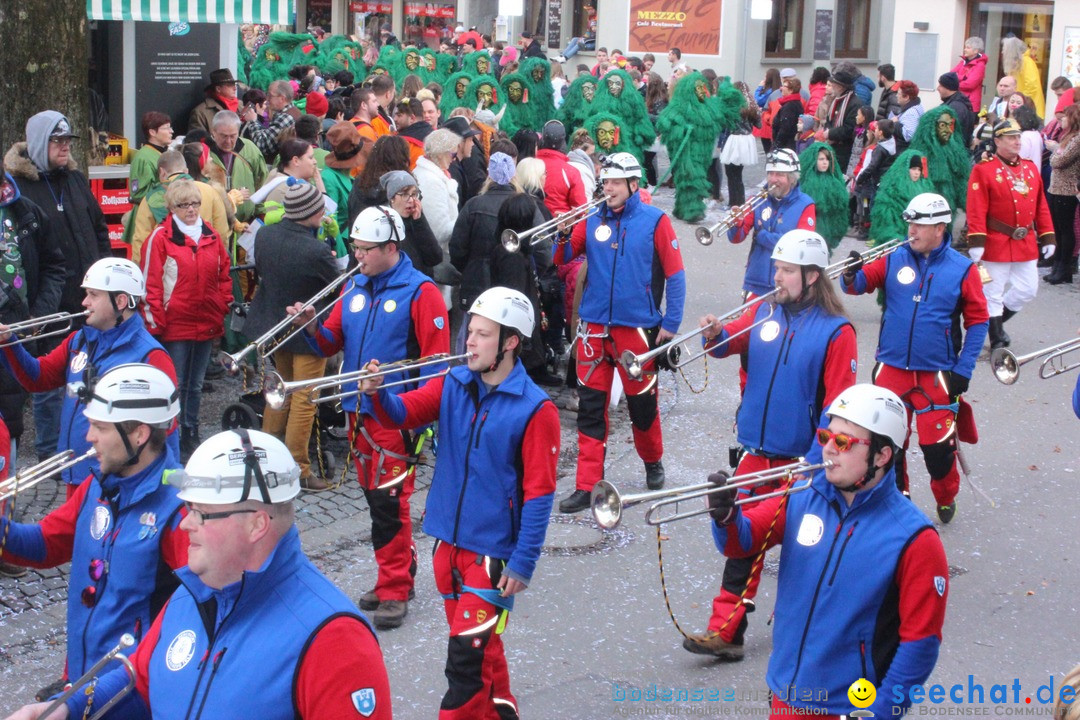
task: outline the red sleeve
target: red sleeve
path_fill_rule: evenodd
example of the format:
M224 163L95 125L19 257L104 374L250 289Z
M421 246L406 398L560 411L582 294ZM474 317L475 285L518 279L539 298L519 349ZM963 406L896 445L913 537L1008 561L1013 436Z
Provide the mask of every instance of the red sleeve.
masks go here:
M392 720L391 696L388 677L379 645L372 631L356 618L344 616L332 620L319 631L301 659L295 691L295 703L302 720L356 720L360 709L363 716L376 720Z
M142 250L142 269L146 284L146 295L144 299L143 313L147 329L153 336L159 336L164 333L166 325L164 302L163 272L166 255L166 243L161 236L163 231L160 224L151 234L145 243Z
M165 528L160 541L161 556L165 563L174 570L188 565L189 534L179 528L179 524L187 514L186 507L182 506L175 516L175 520L170 527Z
M670 277L684 269L680 250L675 232L668 216L664 214L658 223L654 233L654 246L663 268L665 277Z
M787 496L778 496L770 499L760 501L740 509L740 517L727 526L727 542L722 553L728 557L750 557L782 543L786 526ZM750 542L744 547L739 537L748 529ZM766 534L769 538L766 544Z
M963 281L961 293L962 301L961 311L964 319L964 327L968 328L972 326L988 322L989 318L988 309L983 289L983 285L976 265L972 263Z
M803 229L816 231L816 205L812 203L806 207L797 224L798 229Z
M860 271L864 276L866 284L863 293L873 292L879 288L884 286L886 277L888 256L878 258L878 259L863 267ZM854 284L849 286L841 275L841 284L845 292L849 294L860 294L854 291Z
M144 637L140 640L135 652L130 658L135 671L136 684L135 688L149 709L150 705L149 690L149 664L155 649L160 639L161 626L164 615L168 608L168 600L152 623Z
M340 351L344 344L344 334L342 328L342 306L346 300L339 298L335 304L325 322L318 326L314 336L315 341L320 351L324 357L329 357ZM346 287L351 286L347 282ZM348 291L343 289L343 293Z
M989 205L989 193L990 187L983 177L977 164L969 180L967 195L968 236L971 247L981 247L985 246L987 228L986 223Z
M553 494L556 488L558 459L561 439L561 429L558 411L552 402L546 401L529 421L522 443L522 459L525 470L523 484L523 503L534 498Z
M554 264L557 266L568 263L575 258L583 253L585 249L586 239L586 231L587 221L577 222L573 227L570 238L566 243L570 248L569 254L563 249L557 248L553 256Z
M901 642L910 642L933 636L940 641L947 601L949 570L945 553L939 536L933 528L927 527L907 547L899 562L896 579L899 590L899 611L900 619L899 636Z
M67 336L61 344L42 357L33 358L22 345L8 346L1 349L13 374L21 386L29 392L41 392L63 387L66 382L66 372L69 359L71 338L77 333L73 332Z
M443 389L446 377L438 377L426 383L418 389L392 396L391 402L400 401L404 407L404 421L400 423L391 418L382 404L378 393L373 396L373 405L379 423L388 428L409 428L420 427L436 421L439 417Z
M177 377L174 365L171 356L164 350L156 349L148 353L146 363L164 372L174 383L178 385Z
M440 292L434 283L424 282L420 287L419 291L411 304L411 313L413 324L413 330L417 339L422 357L438 354L450 353L450 325L447 314L446 304Z
M760 302L749 308L739 317L723 326L723 330L729 338L741 332L738 336L721 345L716 351L710 351L711 356L723 358L733 354L740 354L748 350L750 337L750 332L742 332L752 325L755 320L757 311L760 306Z
M832 402L842 391L855 384L857 377L857 360L858 352L856 334L852 324L845 324L829 343L824 366L824 399L822 410L828 408Z
M79 512L86 499L90 483L95 481L89 476L76 488L75 493L58 508L43 518L39 524L45 544L46 552L45 558L41 563L19 562L20 565L45 568L56 566L70 561L72 557L75 530Z
M734 244L742 243L747 237L751 231L754 225L755 217L755 213L749 213L743 217L740 225L732 229L728 233L728 240Z

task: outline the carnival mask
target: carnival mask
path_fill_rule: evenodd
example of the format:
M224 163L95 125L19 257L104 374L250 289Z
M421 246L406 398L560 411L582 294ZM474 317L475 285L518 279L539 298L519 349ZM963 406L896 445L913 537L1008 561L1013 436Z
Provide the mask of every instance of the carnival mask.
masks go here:
M420 61L420 57L418 53L411 51L405 55L405 66L409 71L415 70L419 67Z
M594 98L595 92L596 87L594 83L589 82L582 85L582 95L586 102L592 102Z
M490 107L494 104L494 88L489 84L485 83L480 86L477 91L477 99L484 109Z
M610 121L605 120L600 122L597 126L596 131L596 137L597 145L606 151L610 151L616 144L617 126Z
M538 83L544 81L544 69L542 65L538 65L532 69L531 74L533 81Z
M490 70L490 59L486 56L482 56L477 59L476 64L477 72L480 74L489 74Z
M462 76L455 84L455 93L458 98L462 100L465 96L465 93L471 81L471 79Z
M624 87L624 82L620 76L613 76L608 78L607 83L610 94L614 97L619 97Z
M517 103L521 102L523 98L523 93L524 89L521 83L515 80L508 84L507 89L508 98L510 102Z
M704 81L698 80L695 84L695 94L697 98L700 102L704 102L707 95L707 87Z
M946 115L942 115L937 121L935 126L937 138L942 145L947 144L951 138L954 132L954 122L952 118Z

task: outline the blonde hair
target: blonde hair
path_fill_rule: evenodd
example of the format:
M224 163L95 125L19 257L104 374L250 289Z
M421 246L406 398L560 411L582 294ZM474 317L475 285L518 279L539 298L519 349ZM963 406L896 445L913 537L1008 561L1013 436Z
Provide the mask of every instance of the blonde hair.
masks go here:
M1068 703L1064 702L1059 691L1058 696L1053 709L1052 716L1053 720L1080 720L1080 699L1074 695L1074 699ZM1075 690L1080 690L1080 664L1071 670L1065 677L1061 683L1062 687L1070 686Z
M1003 68L1007 74L1015 76L1019 71L1024 53L1028 50L1028 46L1020 38L1012 37L1002 39L1002 62Z
M516 176L523 189L527 192L533 193L542 192L544 188L544 177L546 173L546 167L544 162L537 158L532 157L522 159L517 165Z
M193 180L181 178L171 182L165 192L165 199L166 205L171 213L180 204L187 202L201 202L202 198L202 194Z

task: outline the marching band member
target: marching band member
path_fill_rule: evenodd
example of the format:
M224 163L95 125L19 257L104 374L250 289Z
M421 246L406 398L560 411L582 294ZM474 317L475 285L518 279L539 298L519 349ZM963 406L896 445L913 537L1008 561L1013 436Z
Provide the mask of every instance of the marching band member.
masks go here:
M87 291L81 306L89 311L84 326L72 332L59 346L40 358L35 358L21 345L3 347L0 353L0 362L28 392L41 392L71 385L92 385L95 378L117 365L136 362L148 363L162 371L175 383L176 375L171 357L149 333L137 308L146 295L144 276L135 263L121 258L105 258L93 263L85 275L81 286ZM61 411L59 447L73 450L79 456L91 447L86 435L90 425L83 412L84 400L70 393L64 400ZM88 459L62 472L62 478L67 485L67 498L75 494L77 488L98 465L97 459ZM169 433L169 448L179 457L179 439L174 426ZM0 324L0 344L12 338L6 326Z
M180 526L190 539L189 566L176 571L180 582L131 658L135 673L135 694L123 716L132 718L247 717L271 720L362 717L389 720L392 716L389 683L381 651L371 627L349 599L312 564L301 548L293 501L301 490L299 467L282 441L260 431L240 429L221 432L197 447L185 469L171 476L188 511ZM125 667L101 675L93 692L76 692L61 709L60 717L87 717L119 693L129 679ZM34 720L47 708L45 703L25 707L12 718ZM107 717L122 716L117 709Z
M828 422L823 413L838 394L855 383L857 364L856 335L830 280L823 271L828 264L829 253L826 241L816 232L795 229L783 234L770 255L775 266L776 312L768 304L759 304L724 326L711 314L702 319L705 343L714 357L747 353L747 382L737 415L738 441L744 450L735 474L758 472L787 465L816 450L814 431ZM729 661L743 659L747 612L753 609L762 563L752 556L727 559L720 592L714 599L707 633L687 637L682 646L690 652L715 655ZM756 486L746 494L763 494L777 490L779 481Z
M819 717L851 717L848 689L860 678L878 689L869 710L877 718L901 716L910 702L910 688L924 684L935 666L939 651L948 590L948 566L943 546L929 519L898 491L893 474L899 446L906 440L907 424L904 405L891 390L862 383L843 390L828 408L829 425L816 431L823 459L834 464L815 473L806 491L764 500L745 510L734 506L736 493L731 489L708 496L714 522L713 533L717 548L730 557L745 557L782 543L773 642L766 679L772 694L772 718L804 714ZM824 698L809 700L796 690L825 689ZM719 472L709 478L722 488L727 477ZM894 701L901 690L904 701Z
M387 206L374 206L361 211L352 225L351 235L354 257L362 266L358 277L348 283L342 297L321 326L311 321L305 332L309 343L321 356L330 357L344 348L343 373L357 370L365 357L387 362L449 352L449 327L446 306L436 285L418 270L401 250L405 228L399 213ZM413 492L417 457L416 440L407 433L383 427L374 416L369 398L349 396L341 404L349 418L355 464L371 512L373 541L378 568L377 585L358 600L360 608L369 612L377 629L400 627L406 615L408 600L412 597L416 565L409 500ZM296 315L298 326L313 319L316 309L298 302L287 311Z
M863 267L856 261L842 277L842 288L849 294L870 293L882 287L886 297L872 382L898 393L916 419L920 443L941 522L948 523L955 516L959 479L956 463L958 397L966 392L988 329L987 305L977 267L972 261L951 248L951 235L946 228L953 216L946 200L936 193L923 193L912 199L903 215L909 227L910 244ZM910 437L904 439L895 474L905 494L909 488L905 455ZM954 316L963 316L964 337L954 336Z
M508 669L501 638L516 594L528 588L544 541L555 490L560 440L559 413L549 398L528 376L519 358L525 338L531 337L535 320L533 308L526 296L515 290L497 286L482 293L471 306L466 347L471 356L467 366L454 367L445 377L431 381L418 390L395 395L380 387L381 377L364 380L363 391L376 395L375 410L386 427L417 427L439 420L439 450L424 520L424 532L436 538L433 561L436 584L445 599L445 610L450 629L446 672L449 688L442 700L439 717L445 720L487 717L518 718L517 702L510 690Z
M625 349L639 355L674 337L681 322L685 295L685 276L681 254L671 221L662 211L643 202L638 192L641 175L641 166L631 153L614 153L599 170L604 192L610 199L584 222L575 224L565 250L554 254L558 266L584 253L589 275L581 298L576 356L580 403L577 422L579 444L575 491L559 503L560 512L573 513L589 508L591 488L603 478L608 426L608 407L613 375L617 367L626 396L636 450L645 464L647 487L656 490L664 485L662 430L659 417L654 363L648 363L641 378L632 379L618 361ZM666 307L662 313L659 306L666 295Z
M166 449L166 434L181 409L175 381L158 368L134 362L115 366L83 389L80 404L88 426L86 440L97 453L100 470L92 470L67 501L36 524L17 524L0 517L0 537L6 536L4 560L29 567L48 568L71 562L68 584L66 669L68 678L78 678L128 632L140 641L177 582L171 571L188 563L188 537L178 529L184 513L176 489L163 484L169 472L180 466L175 456Z
M1009 347L1010 341L1003 324L1035 297L1039 285L1036 262L1041 254L1044 259L1051 259L1056 248L1054 231L1039 169L1034 163L1019 156L1021 129L1013 119L999 121L993 129L996 154L988 161L976 164L969 179L967 198L969 257L976 263L982 262L991 279L984 287L989 315L990 348Z

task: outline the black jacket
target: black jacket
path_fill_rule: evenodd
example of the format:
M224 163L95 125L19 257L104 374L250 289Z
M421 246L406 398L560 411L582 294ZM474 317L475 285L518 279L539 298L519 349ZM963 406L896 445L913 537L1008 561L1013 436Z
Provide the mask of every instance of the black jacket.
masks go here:
M536 38L533 38L529 44L525 48L523 54L524 59L533 57L544 58L545 56L544 52L539 42Z
M948 98L943 100L942 104L952 109L957 117L957 123L956 132L961 133L962 143L966 149L970 146L976 119L976 115L972 108L969 98L964 93L957 91Z
M802 98L799 94L792 94L779 98L779 108L773 118L773 128L772 132L773 146L778 149L785 148L795 151L796 147L797 125L799 117L804 113Z
M433 268L443 261L443 253L426 219L422 216L417 220L403 218L405 238L400 249L410 258L417 270L433 278ZM378 186L365 189L354 183L348 199L349 223L350 228L357 217L365 208L381 205L388 205L388 201L382 188ZM350 258L350 266L355 262Z
M900 105L898 97L898 92L895 88L897 83L894 82L883 89L876 113L876 120L888 119L890 115L894 114L898 115L900 111Z
M848 166L854 140L854 133L860 101L854 93L849 93L849 99L843 117L830 118L826 125L828 129L827 134L828 140L836 156L838 167L845 170ZM838 98L836 108L841 106Z
M85 293L81 286L86 271L97 259L111 256L111 248L104 216L84 175L76 169L73 162L66 168L54 170L45 175L41 174L29 159L25 142L14 144L5 157L6 170L11 174L24 197L39 206L48 220L48 230L52 240L59 248L65 261L66 277L58 310L75 313L81 312ZM63 211L57 207L62 204Z
M455 160L451 163L449 170L452 179L458 182L459 210L464 207L466 202L477 195L487 177L487 169L480 144L475 144L470 154L467 158Z

